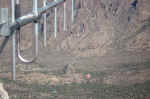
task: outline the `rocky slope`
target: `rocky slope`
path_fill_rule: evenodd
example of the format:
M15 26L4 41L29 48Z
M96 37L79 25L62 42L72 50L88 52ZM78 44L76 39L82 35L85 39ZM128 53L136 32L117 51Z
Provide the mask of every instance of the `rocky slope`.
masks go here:
M50 45L56 44L53 46L57 45L56 49L68 51L78 56L85 56L83 57L92 56L102 56L109 52L120 49L134 51L141 51L145 50L149 51L149 38L150 12L149 7L150 1L146 0L123 0L125 1L117 0L85 0L81 1L76 1L75 4L75 21L72 25L71 20L68 22L69 28L67 32L67 35L60 39L59 35L55 42L58 42ZM71 12L68 11L68 14L71 14ZM69 27L70 25L71 23L71 27ZM69 19L69 15L68 18L66 19ZM61 33L60 36L62 36Z
M92 56L102 56L110 52L116 51L121 49L131 51L141 51L145 50L149 51L150 43L149 35L150 27L150 9L149 11L150 5L150 1L148 0L75 0L75 14L74 12L75 20L73 24L71 21L71 0L66 0L67 4L67 31L63 31L63 5L58 6L58 35L56 39L54 38L53 33L53 28L54 10L52 9L49 11L50 15L48 18L48 26L47 24L48 29L47 29L49 37L47 38L49 43L48 42L50 48L60 50L58 51L64 50L73 54L77 56L81 56L85 57ZM32 45L32 36L31 36L33 29L32 25L31 24L22 28L22 39L23 37L22 44L23 49L27 49L31 47ZM32 10L32 1L26 0L21 0L22 15ZM42 0L40 0L39 7L43 6L42 5ZM42 42L42 31L40 34L40 39ZM5 4L8 6L8 3ZM0 1L3 2L2 0Z

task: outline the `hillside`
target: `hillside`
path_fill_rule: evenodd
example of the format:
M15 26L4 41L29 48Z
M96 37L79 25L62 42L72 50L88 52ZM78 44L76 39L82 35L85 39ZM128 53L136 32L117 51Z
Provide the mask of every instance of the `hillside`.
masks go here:
M67 30L63 31L63 5L58 5L58 27L57 38L54 38L54 9L50 9L48 12L47 25L47 40L48 44L46 48L43 45L43 31L42 33L43 20L40 21L39 38L39 54L37 60L30 64L23 64L17 57L16 70L16 81L12 81L12 43L11 38L4 51L0 56L0 83L4 82L4 87L8 92L10 99L150 99L150 28L150 0L75 0L75 5L74 22L71 21L71 0L66 0L67 6L66 14L67 24ZM30 58L34 52L32 51L33 45L33 24L29 24L22 28L21 29L21 52L26 58ZM21 14L23 15L32 11L32 0L21 0ZM10 11L10 0L0 0L0 7L9 7L9 13ZM39 7L41 7L43 0L39 0ZM0 45L3 38L4 37L0 37Z
M136 4L136 0L125 0L121 1L115 0L83 0L82 2L76 1L75 4L75 22L71 24L71 19L70 17L71 13L69 9L70 7L71 9L71 4L68 3L67 20L68 25L67 23L68 28L66 32L62 32L60 31L63 31L63 26L62 24L57 28L60 32L59 34L58 32L58 37L55 41L51 35L50 40L50 42L49 40L51 46L59 50L63 50L68 51L72 54L79 56L87 57L90 56L102 56L110 52L116 51L122 49L120 50L137 51L149 51L149 34L150 26L149 28L150 22L150 12L149 7L150 1L148 0L139 0ZM60 17L58 23L62 23L63 17ZM63 11L64 10L60 9L60 16L63 16L62 15L61 11ZM50 29L54 29L52 28L50 27Z

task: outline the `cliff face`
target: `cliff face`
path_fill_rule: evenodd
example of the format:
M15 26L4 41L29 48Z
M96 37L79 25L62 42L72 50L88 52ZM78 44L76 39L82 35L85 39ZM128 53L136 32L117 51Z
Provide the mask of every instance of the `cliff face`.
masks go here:
M149 51L150 43L149 33L150 31L150 1L148 0L75 0L75 14L74 12L75 20L73 24L71 21L71 0L66 0L67 6L67 31L63 32L63 5L58 6L58 30L57 37L55 40L53 34L54 27L53 23L54 17L54 10L52 9L48 12L50 12L50 16L48 18L48 22L47 29L49 37L47 38L49 43L48 47L54 48L61 51L62 50L68 51L74 55L87 57L88 56L99 56L104 55L109 52L120 49L128 50L130 51L134 51L136 50L141 51L145 50ZM22 41L22 45L23 49L27 49L31 47L32 45L32 36L31 36L33 29L32 25L31 24L22 28L22 35L23 40ZM32 10L32 1L30 0L21 0L22 15ZM42 6L42 0L40 0L39 3L39 7ZM41 37L40 36L40 40L42 40L42 33L40 33ZM1 3L5 0L0 0Z

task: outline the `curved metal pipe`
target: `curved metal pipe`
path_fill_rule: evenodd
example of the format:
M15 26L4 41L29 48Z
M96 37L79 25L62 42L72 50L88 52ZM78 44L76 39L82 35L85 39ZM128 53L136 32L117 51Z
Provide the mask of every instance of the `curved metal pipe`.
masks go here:
M25 59L21 54L21 50L20 43L21 37L20 30L18 30L17 37L17 49L18 57L22 62L27 63L31 63L35 61L37 57L36 52L35 55L33 58L29 59Z
M34 30L35 34L35 43L34 41L35 45L34 43L35 47L34 49L35 55L34 57L29 59L25 59L21 54L21 49L20 45L21 37L20 29L18 29L17 33L18 31L17 36L17 49L18 57L22 62L26 63L30 63L34 62L37 58L38 54L38 23L35 23L35 32ZM36 14L37 10L37 0L34 0L33 3L33 12L35 12ZM20 17L20 15L17 16ZM20 13L19 11L18 13Z

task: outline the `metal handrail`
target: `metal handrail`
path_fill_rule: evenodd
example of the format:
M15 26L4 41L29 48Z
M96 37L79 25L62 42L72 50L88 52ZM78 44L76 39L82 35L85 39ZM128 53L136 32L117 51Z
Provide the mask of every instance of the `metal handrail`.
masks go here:
M5 25L7 24L3 24L2 28L5 28L5 31L3 31L4 33L9 32L9 35L6 36L8 36L12 34L13 34L14 31L21 27L22 27L27 24L37 21L41 18L42 14L43 14L48 10L53 7L56 7L57 5L62 3L66 1L64 0L57 0L50 3L47 3L47 6L40 8L38 8L36 13L34 12L29 13L21 17L17 18L15 22L13 22L7 26Z
M37 7L38 5L38 0L33 0L33 11L23 16L19 15L19 16L16 15L15 10L16 11L21 8L16 9L15 5L15 1L16 1L16 5L20 3L19 0L11 0L11 13L12 11L11 18L12 16L11 21L10 23L8 19L8 22L1 24L0 25L1 35L5 37L4 41L2 42L2 46L0 48L0 54L1 54L9 39L12 35L13 54L13 58L12 73L13 80L16 80L16 50L17 52L18 57L22 62L27 63L31 63L35 61L37 59L38 55L38 41L39 35L38 37L39 32L38 30L39 21L42 17L43 15L44 23L44 47L48 46L47 45L47 32L46 34L47 27L46 29L47 21L46 23L47 18L46 11L50 9L51 8L55 7L55 12L54 29L55 27L54 32L55 33L54 35L56 39L57 27L57 10L56 6L62 3L64 3L64 32L67 28L66 23L66 5L65 0L55 0L52 2L47 2L47 0L44 0L43 3L43 7L39 8ZM30 24L28 23L33 23L34 25L35 39L34 43L35 42L34 46L35 46L34 50L35 54L32 58L28 59L24 59L26 58L21 54L21 48L20 44L21 38L21 34L20 29L25 25ZM72 23L74 20L74 0L72 0ZM16 16L18 17L14 17Z
M27 14L16 19L17 20L10 23L9 21L10 24L5 23L5 24L2 25L0 29L3 30L3 32L2 30L3 34L7 34L2 36L12 36L18 28L24 27L23 26L33 22L37 22L45 12L51 8L55 7L60 4L65 2L65 0L57 0L49 3L48 1L47 5L41 8L38 8L36 14L34 11Z

